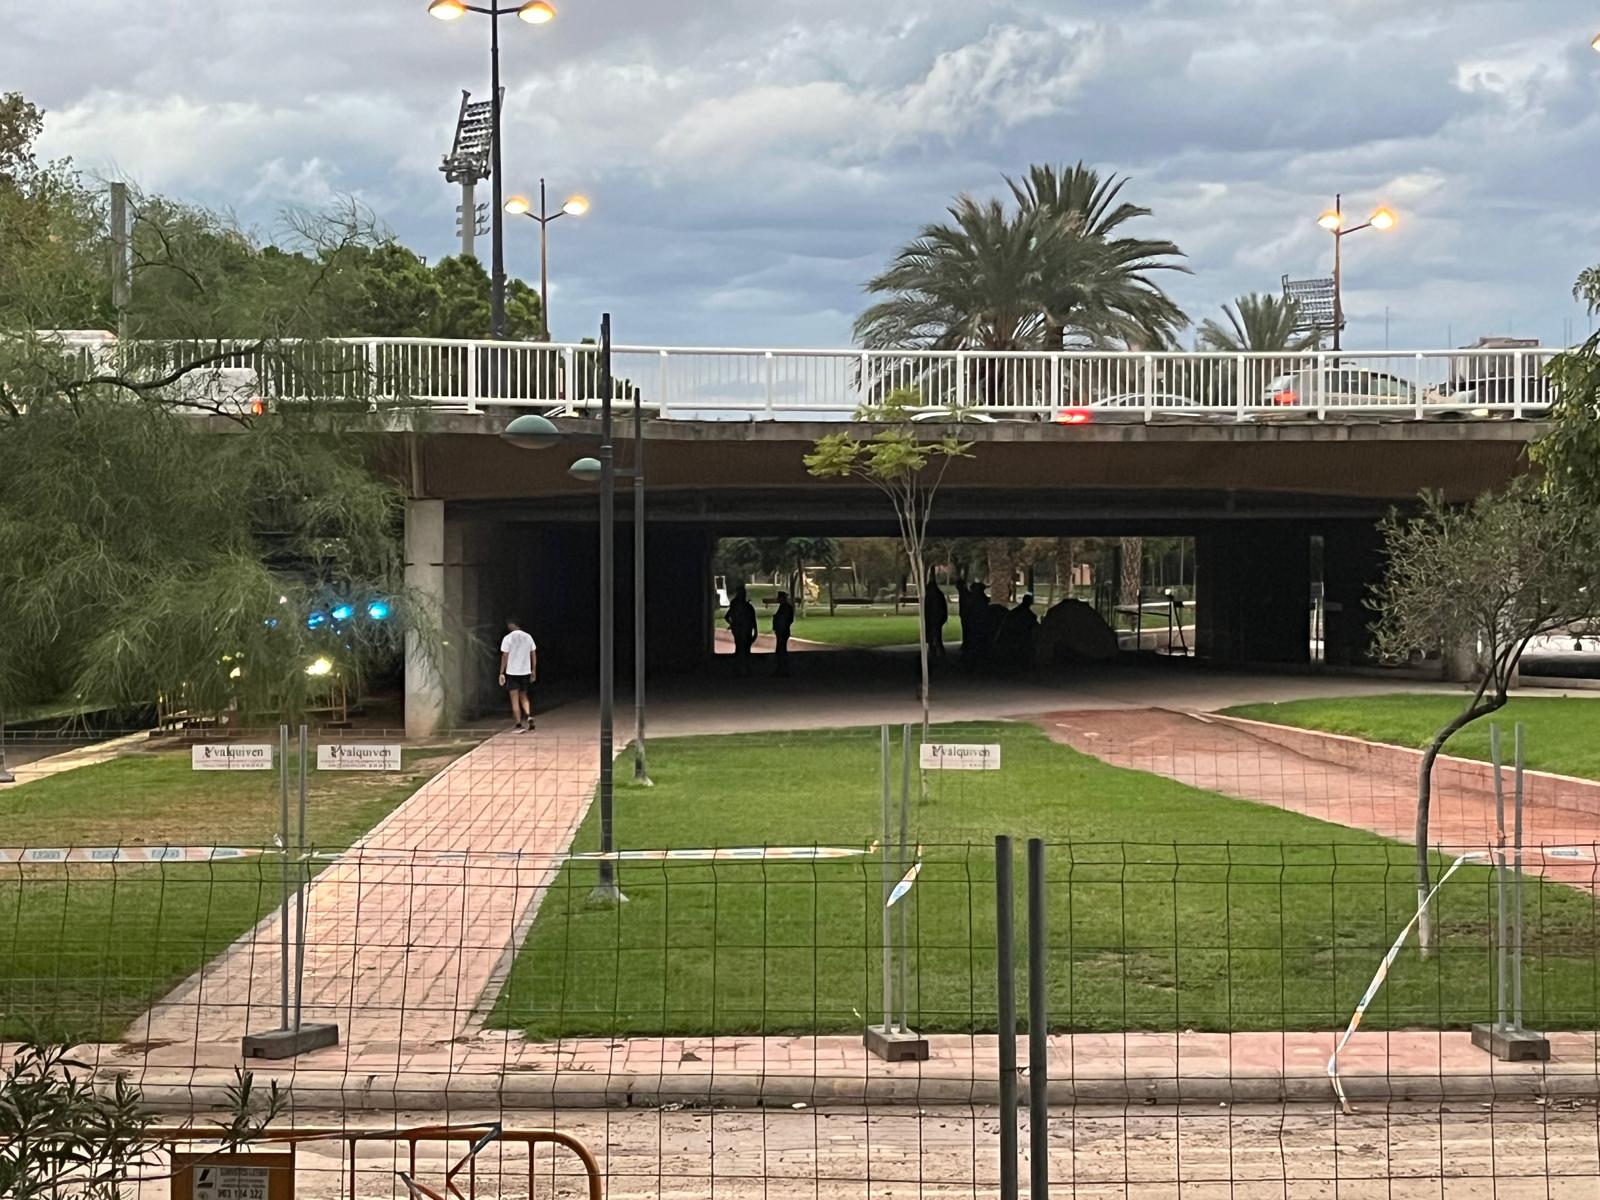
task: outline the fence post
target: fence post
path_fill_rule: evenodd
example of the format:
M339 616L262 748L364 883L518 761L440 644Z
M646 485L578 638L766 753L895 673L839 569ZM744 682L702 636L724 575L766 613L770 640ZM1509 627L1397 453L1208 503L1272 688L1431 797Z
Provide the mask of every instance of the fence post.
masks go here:
M1000 1200L1019 1200L1018 1168L1015 963L1014 958L1014 890L1012 841L1008 835L997 835L995 841L997 1004L997 1041L999 1071L1000 1137Z
M900 851L896 851L896 825L892 793L893 758L889 725L881 725L881 793L883 825L880 880L881 890L883 954L882 969L882 1025L867 1025L862 1042L870 1053L887 1061L925 1061L929 1054L929 1045L926 1039L908 1028L898 1015L903 1010L908 1014L908 1002L905 996L900 997L900 1010L895 1005L895 922L889 901L898 880L893 862L900 861L902 874L908 822L910 726L903 727L902 742L906 764L899 824ZM900 984L902 992L908 990L904 960L905 947L901 946ZM904 914L899 925L903 935L906 928Z
M669 369L669 356L667 350L661 350L659 354L658 415L663 420L669 418L668 401Z
M467 412L475 414L480 411L477 404L478 388L478 345L472 341L463 346L467 360L466 367L466 394L465 399Z
M765 352L765 410L769 420L775 419L775 362L773 352L769 350Z
M898 849L897 857L896 883L903 878L909 868L908 853L909 814L911 787L912 728L908 723L902 727L901 778ZM908 969L909 947L909 893L899 901L899 939L898 944L900 1018L897 1029L902 1033L909 1030L909 982Z
M291 898L291 841L289 795L289 726L283 723L280 727L280 817L282 908L280 924L280 1028L289 1029L290 957L289 907Z
M298 809L295 845L299 866L300 877L297 881L296 898L296 932L294 1006L293 1028L297 1033L302 1027L304 966L306 934L306 903L310 880L310 869L306 859L307 850L308 730L303 723L298 730Z
M1246 406L1248 402L1247 393L1247 358L1242 352L1236 355L1235 402L1236 420L1242 423L1247 419Z
M1524 726L1518 722L1514 735L1514 772L1512 853L1515 867L1509 878L1510 895L1509 969L1507 940L1508 877L1504 812L1503 776L1498 725L1490 726L1497 822L1496 885L1497 901L1497 990L1495 1023L1476 1023L1472 1028L1472 1043L1501 1061L1545 1061L1550 1057L1549 1040L1540 1033L1526 1030L1522 1023L1523 888L1522 859L1524 788ZM1510 979L1510 1016L1507 1020L1507 975Z
M1028 912L1030 1151L1030 1200L1047 1200L1049 1188L1048 1027L1048 991L1045 892L1045 848L1042 838L1030 838L1027 846L1028 886Z
M283 1059L338 1044L338 1025L330 1023L306 1023L302 1020L307 897L311 874L306 849L308 759L310 751L306 726L300 725L298 740L298 819L291 837L288 772L288 725L280 725L280 827L284 892L280 920L281 977L280 982L280 1028L267 1033L243 1035L241 1050L242 1058ZM290 968L291 870L305 871L292 895L295 935L293 939L294 977L292 1015L290 997ZM291 856L299 861L292 868Z

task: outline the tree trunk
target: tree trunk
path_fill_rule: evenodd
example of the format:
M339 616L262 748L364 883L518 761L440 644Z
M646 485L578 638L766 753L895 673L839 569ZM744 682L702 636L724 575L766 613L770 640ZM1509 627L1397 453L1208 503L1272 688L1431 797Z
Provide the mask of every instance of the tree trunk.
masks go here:
M988 582L992 602L1009 605L1015 603L1016 552L1012 538L991 538L986 542Z
M828 565L826 577L828 595L829 613L830 617L836 615L836 603L834 585L834 573L835 569L832 565Z
M1432 774L1436 760L1449 738L1470 723L1501 708L1506 702L1504 694L1497 694L1481 704L1474 703L1439 731L1428 746L1419 766L1418 795L1414 835L1417 859L1418 943L1421 957L1428 958L1434 944L1434 928L1427 902L1432 887L1429 842L1431 806Z
M1140 537L1125 537L1120 539L1120 551L1121 565L1119 587L1119 603L1125 606L1134 606L1140 603L1143 574L1143 543Z
M1056 538L1055 543L1054 568L1055 572L1055 592L1052 602L1057 603L1072 596L1073 580L1076 552L1075 540L1071 538Z

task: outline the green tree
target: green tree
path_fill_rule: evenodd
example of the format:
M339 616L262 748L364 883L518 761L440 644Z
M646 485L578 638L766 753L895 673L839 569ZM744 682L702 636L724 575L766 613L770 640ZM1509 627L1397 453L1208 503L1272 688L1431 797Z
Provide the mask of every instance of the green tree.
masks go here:
M1375 644L1380 656L1403 659L1414 653L1469 651L1477 663L1478 682L1467 704L1431 741L1420 763L1415 830L1419 908L1430 890L1429 835L1433 768L1447 740L1465 726L1502 708L1522 655L1532 638L1561 632L1574 623L1600 618L1600 508L1545 491L1526 477L1501 492L1486 494L1467 506L1448 505L1437 494L1424 496L1421 511L1414 516L1391 515L1383 525L1387 571L1373 596ZM1424 954L1431 945L1431 920L1425 915L1418 928Z
M0 93L0 184L13 183L18 175L30 173L34 168L33 144L43 126L43 116L39 109L18 92Z
M403 495L391 474L375 471L372 433L393 415L369 410L362 365L304 347L300 339L325 334L325 300L339 269L354 253L374 245L368 227L346 215L299 223L304 249L267 255L221 218L167 200L136 198L137 322L181 343L139 343L86 352L51 331L90 327L109 314L110 268L105 220L69 166L26 166L0 185L0 562L0 703L77 697L86 703L149 703L166 695L215 712L236 705L248 715L298 714L316 700L329 681L305 669L325 658L333 672L355 685L374 664L394 657L407 630L427 649L435 644L431 617L402 587L399 533ZM298 399L254 415L248 399L270 383ZM366 603L386 603L388 620L363 620ZM349 621L332 615L343 603L352 607Z
M931 224L897 253L886 270L868 282L867 291L890 297L870 306L855 322L855 333L864 345L876 348L1019 350L1039 346L1047 316L1047 276L1063 264L1072 244L1057 222L1037 212L1008 213L998 199L980 203L964 194L949 207L950 224Z
M1576 348L1555 357L1547 369L1554 391L1550 430L1530 448L1531 457L1543 473L1547 490L1568 493L1575 503L1600 504L1600 331ZM1591 315L1600 313L1600 265L1581 271L1573 288L1573 297L1585 303Z
M1269 293L1247 293L1222 309L1226 325L1208 317L1198 331L1198 345L1203 349L1227 352L1272 353L1290 353L1316 349L1318 342L1317 331L1298 329L1301 317L1300 306L1296 299Z
M856 414L857 421L885 426L866 438L849 429L819 439L804 460L809 473L818 478L851 478L871 485L889 500L895 512L901 543L909 562L912 578L918 581L920 688L924 738L931 720L929 656L926 626L926 587L920 586L927 576L925 556L928 526L937 492L953 459L971 456L970 446L947 434L936 440L922 440L909 415L924 402L920 393L908 388L889 393L882 405L865 408Z
M1112 339L1134 347L1153 348L1170 345L1174 332L1187 324L1186 316L1152 277L1159 272L1187 272L1179 247L1171 240L1130 237L1120 232L1125 223L1151 214L1151 209L1119 199L1128 179L1112 175L1105 178L1081 161L1072 166L1033 165L1023 181L1006 180L1021 209L1046 214L1066 230L1073 247L1062 265L1046 274L1048 322L1044 334L1045 348L1060 348L1070 334L1095 345Z

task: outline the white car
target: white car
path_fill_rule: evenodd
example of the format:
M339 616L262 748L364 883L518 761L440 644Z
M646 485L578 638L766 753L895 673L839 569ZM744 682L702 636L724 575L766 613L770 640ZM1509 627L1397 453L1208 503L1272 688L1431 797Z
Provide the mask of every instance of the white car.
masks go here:
M1264 406L1354 409L1385 411L1416 404L1416 391L1410 383L1398 377L1374 370L1342 364L1318 368L1313 367L1275 377L1266 386L1261 402Z

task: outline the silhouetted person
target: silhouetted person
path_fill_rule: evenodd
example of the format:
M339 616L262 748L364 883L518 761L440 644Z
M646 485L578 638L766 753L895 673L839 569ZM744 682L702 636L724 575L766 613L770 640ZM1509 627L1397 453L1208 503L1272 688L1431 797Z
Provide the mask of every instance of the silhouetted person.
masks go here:
M946 657L942 633L949 616L948 600L943 591L936 583L933 572L930 571L924 585L924 623L931 661L942 661Z
M994 659L1005 670L1018 671L1028 669L1033 665L1035 636L1039 620L1032 607L1035 598L1030 594L1025 594L1017 606L1005 613L995 636Z
M756 612L747 597L745 586L741 583L736 588L725 617L734 641L735 656L742 674L748 675L750 671L750 652L757 635Z
M776 597L776 607L772 622L772 629L775 641L776 675L780 677L787 677L789 673L789 650L788 646L795 615L794 607L787 593L779 590Z

